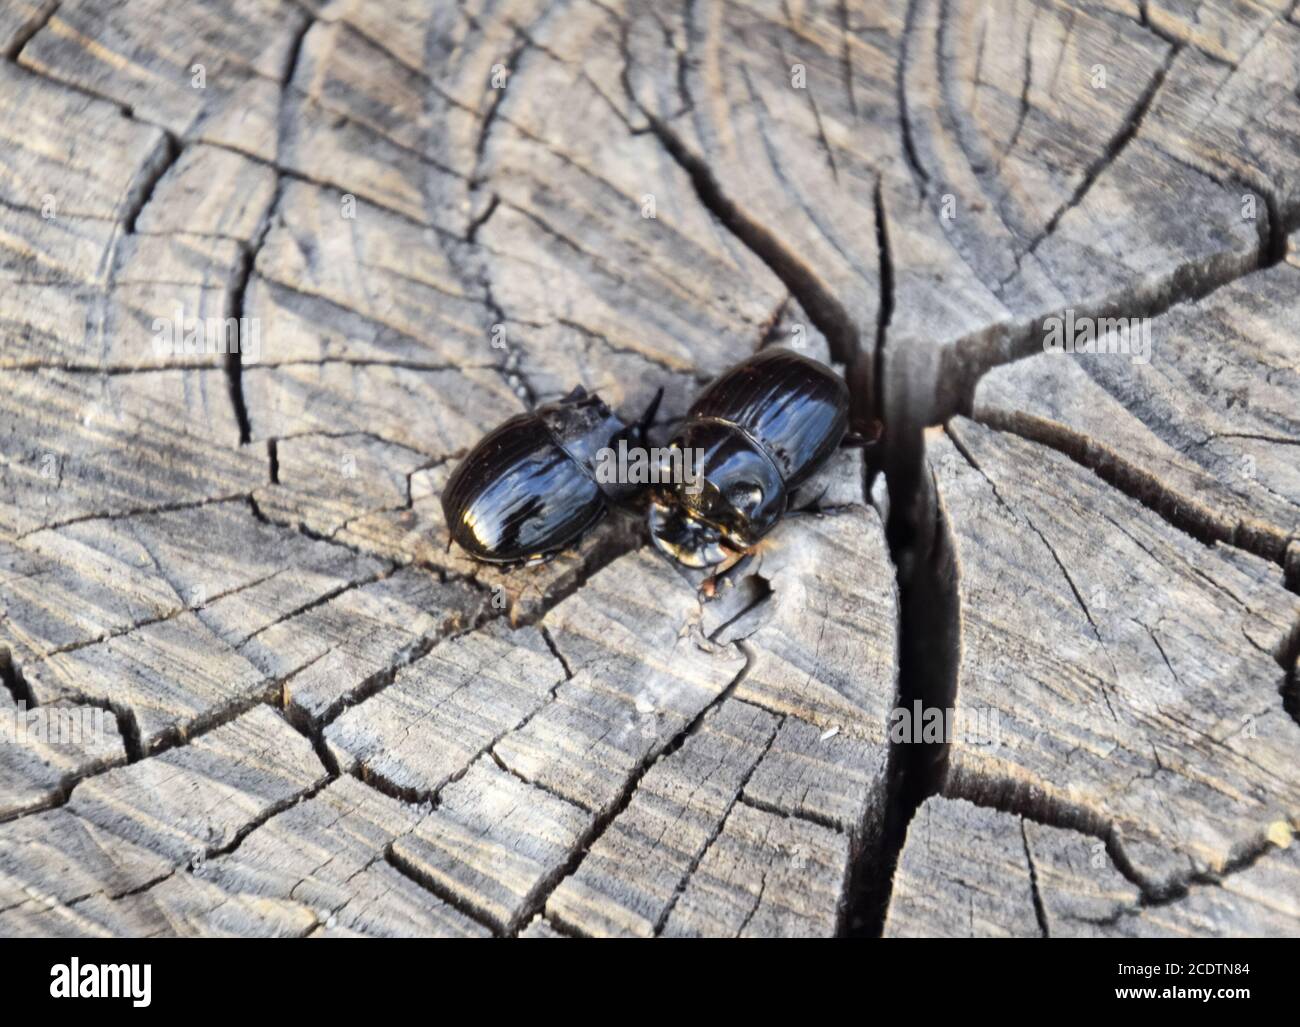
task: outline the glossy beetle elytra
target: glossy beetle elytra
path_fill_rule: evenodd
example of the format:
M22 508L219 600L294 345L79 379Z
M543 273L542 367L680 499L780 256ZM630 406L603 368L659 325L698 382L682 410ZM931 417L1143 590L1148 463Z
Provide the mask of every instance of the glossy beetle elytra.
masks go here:
M451 539L476 560L498 564L520 564L544 559L569 546L605 515L610 505L628 502L639 490L626 484L599 482L594 471L599 452L625 438L639 446L660 399L656 396L638 424L629 425L619 419L601 399L579 386L563 399L509 419L485 436L455 468L442 495L442 506Z
M754 546L784 516L794 490L818 471L846 437L849 418L849 392L842 378L820 363L785 349L763 351L725 372L696 399L671 446L695 449L702 458L703 487L692 492L678 484L657 488L649 512L650 533L657 547L686 566L705 567L724 563Z

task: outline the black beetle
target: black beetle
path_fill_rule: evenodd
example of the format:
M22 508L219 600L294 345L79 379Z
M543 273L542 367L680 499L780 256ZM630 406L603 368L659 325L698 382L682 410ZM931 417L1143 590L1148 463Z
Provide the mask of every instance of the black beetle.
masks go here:
M849 419L849 391L843 379L826 366L788 350L775 348L764 350L732 368L708 386L691 407L671 446L697 452L696 473L703 479L693 483L676 482L656 490L649 512L650 533L657 547L688 567L706 567L723 563L754 546L785 514L792 493L821 467L847 437Z
M637 424L629 425L620 420L600 398L579 386L563 399L509 419L485 436L466 456L451 475L440 499L451 538L476 560L497 564L520 564L543 560L566 548L604 516L611 504L625 504L639 493L637 486L597 481L595 464L602 449L616 446L621 438L640 446L663 393L661 389Z

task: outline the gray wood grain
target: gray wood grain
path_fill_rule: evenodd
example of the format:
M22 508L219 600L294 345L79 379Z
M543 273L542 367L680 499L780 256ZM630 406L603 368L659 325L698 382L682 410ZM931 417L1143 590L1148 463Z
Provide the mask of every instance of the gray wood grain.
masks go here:
M870 903L884 902L886 934L1295 934L1293 833L1300 825L1294 666L1298 642L1296 225L1300 224L1300 21L1283 2L701 0L650 5L619 0L255 0L16 0L0 17L0 713L104 715L90 741L0 744L0 933L74 935L828 935L872 927ZM640 516L614 515L555 561L507 573L449 549L440 498L448 476L485 430L582 384L631 421L664 388L654 440L665 439L703 382L771 344L817 356L847 376L859 432L885 427L880 449L838 456L751 557L717 580L675 569L648 545ZM1153 317L1151 358L1043 354L1048 317ZM896 706L920 699L962 713L999 712L995 745L964 735L916 755L890 732ZM177 313L223 332L222 346L161 347L156 326Z

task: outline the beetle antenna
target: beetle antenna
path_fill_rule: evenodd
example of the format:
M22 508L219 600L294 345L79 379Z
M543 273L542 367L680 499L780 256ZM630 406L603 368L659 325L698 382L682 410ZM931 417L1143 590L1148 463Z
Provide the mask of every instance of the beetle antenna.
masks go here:
M637 426L641 441L645 442L649 428L653 424L654 418L658 410L664 394L664 388L660 387L642 414Z

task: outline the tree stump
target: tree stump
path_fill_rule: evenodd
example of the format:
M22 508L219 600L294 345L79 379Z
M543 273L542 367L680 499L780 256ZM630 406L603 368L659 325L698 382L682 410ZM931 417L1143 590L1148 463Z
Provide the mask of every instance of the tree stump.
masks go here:
M1300 235L1300 14L1290 2L832 0L396 0L9 0L0 19L0 715L0 934L601 936L1300 934L1300 696ZM857 430L883 432L876 449L839 453L753 555L714 581L667 563L634 517L614 516L550 564L504 573L450 550L438 496L456 462L494 424L582 385L631 417L662 387L659 438L714 375L765 346L787 346L837 366L850 384Z

